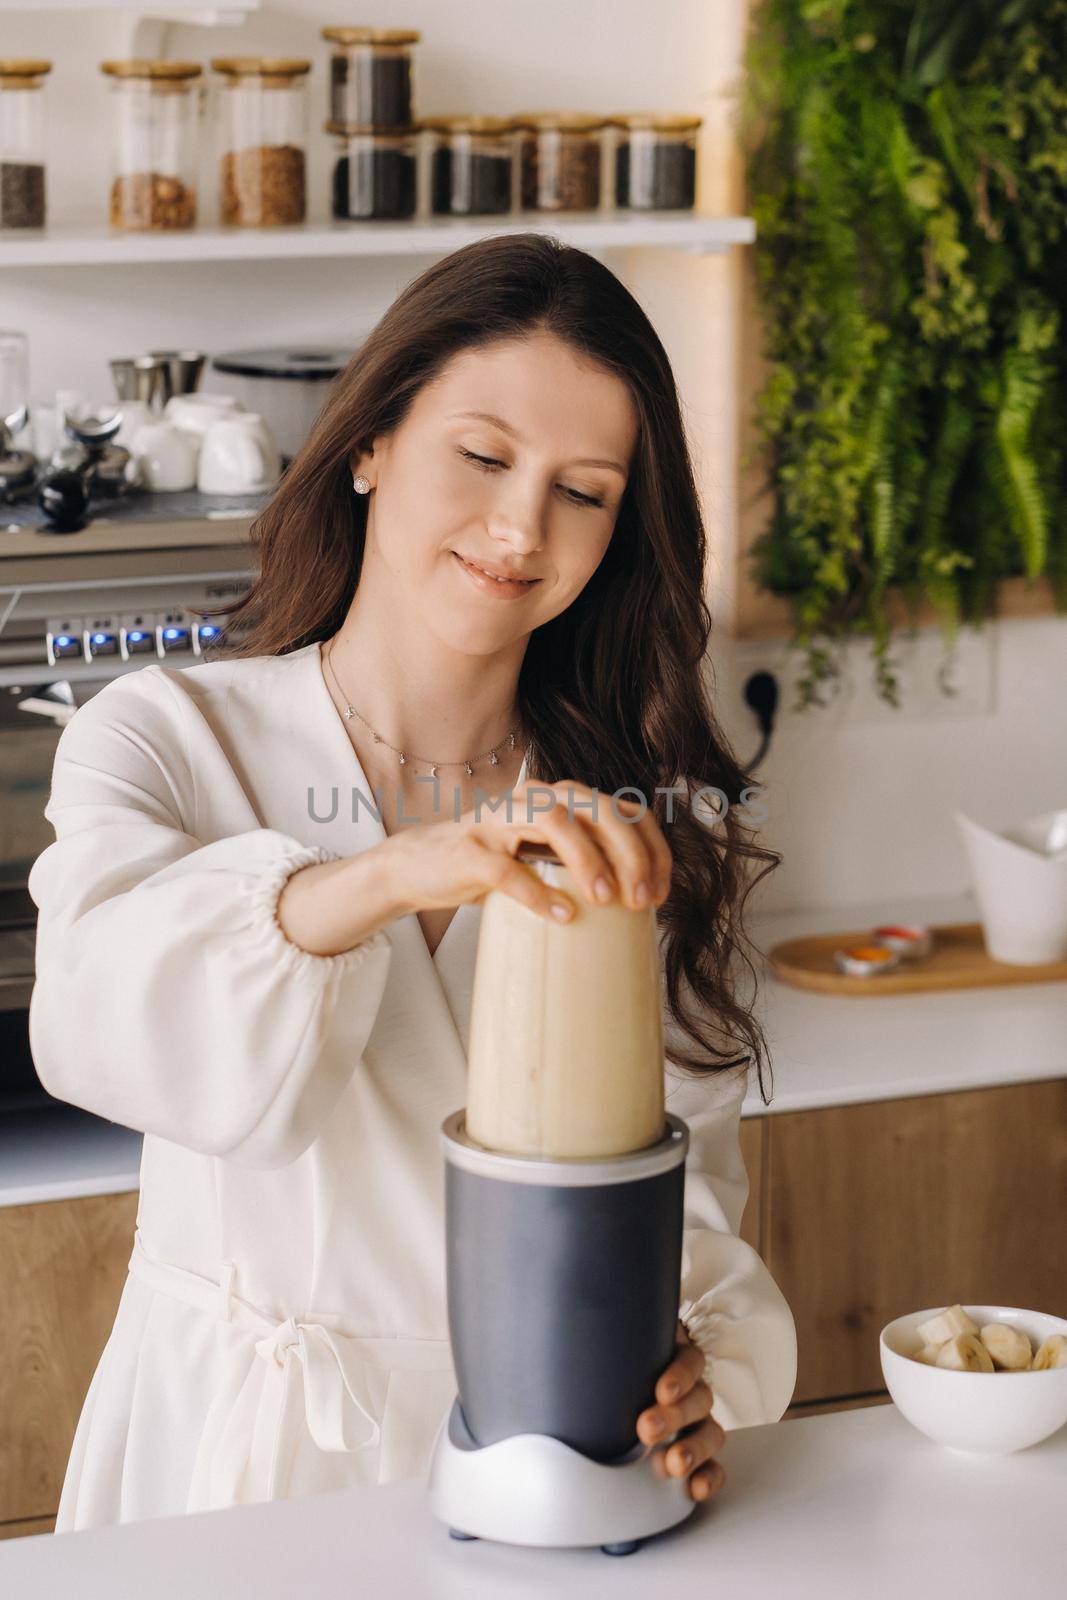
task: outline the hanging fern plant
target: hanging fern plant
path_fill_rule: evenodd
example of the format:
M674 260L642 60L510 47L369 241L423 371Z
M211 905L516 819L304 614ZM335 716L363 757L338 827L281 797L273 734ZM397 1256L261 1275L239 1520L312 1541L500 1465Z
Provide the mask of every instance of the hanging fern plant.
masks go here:
M738 105L751 211L757 222L756 271L768 375L756 404L753 457L765 465L773 513L752 551L754 581L791 602L794 642L808 652L800 702L818 700L821 681L839 671L834 644L857 632L870 636L880 693L895 703L898 689L890 654L889 588L895 586L913 623L924 598L934 607L950 647L962 621L978 625L994 606L1003 576L1048 577L1058 611L1067 610L1067 353L1067 0L762 0L753 17Z

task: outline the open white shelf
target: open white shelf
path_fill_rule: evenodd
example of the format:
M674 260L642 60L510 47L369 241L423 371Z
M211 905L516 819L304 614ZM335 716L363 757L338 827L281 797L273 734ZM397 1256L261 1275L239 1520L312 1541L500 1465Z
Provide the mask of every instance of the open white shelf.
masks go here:
M0 11L59 12L117 11L131 13L153 20L217 24L241 22L249 12L259 11L263 0L211 0L0 0Z
M699 254L717 253L755 240L755 224L752 218L711 216L682 212L647 214L594 212L562 214L532 213L470 220L434 218L404 222L343 222L287 228L241 229L200 228L187 231L120 233L103 226L85 229L47 229L20 236L13 231L0 236L0 268L264 260L445 254L486 236L529 231L551 233L582 249L671 248Z

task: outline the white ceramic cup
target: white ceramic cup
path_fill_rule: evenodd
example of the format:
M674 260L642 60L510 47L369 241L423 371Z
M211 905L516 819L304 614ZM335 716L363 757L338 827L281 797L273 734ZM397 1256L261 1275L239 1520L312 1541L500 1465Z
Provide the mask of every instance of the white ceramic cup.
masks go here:
M204 434L197 474L197 488L204 494L235 494L257 492L272 488L281 474L281 457L276 443L267 425L257 413L236 412L218 416Z
M164 406L164 416L170 421L202 438L207 429L221 416L243 412L243 407L233 395L195 392L190 394L173 396Z
M989 955L995 960L1010 964L1033 965L1067 959L1067 851L1046 849L1046 840L1054 846L1060 837L1057 820L1064 813L1046 813L998 834L957 811L955 816L968 859Z
M140 465L144 483L149 489L159 492L174 492L194 488L197 475L197 453L195 444L184 430L165 419L140 427L134 435L130 448Z

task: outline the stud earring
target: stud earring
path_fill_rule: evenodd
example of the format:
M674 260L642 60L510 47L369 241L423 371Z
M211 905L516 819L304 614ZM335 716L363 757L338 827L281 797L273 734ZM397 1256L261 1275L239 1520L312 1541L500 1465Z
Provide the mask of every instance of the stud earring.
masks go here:
M372 485L366 476L360 474L353 477L353 488L357 493L364 494L369 493Z

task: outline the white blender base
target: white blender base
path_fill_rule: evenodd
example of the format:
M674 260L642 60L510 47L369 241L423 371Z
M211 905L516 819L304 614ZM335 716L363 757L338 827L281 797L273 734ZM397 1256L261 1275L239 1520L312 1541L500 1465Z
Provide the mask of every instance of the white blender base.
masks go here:
M464 1448L450 1436L454 1422L461 1436L470 1437L457 1398L437 1437L428 1478L433 1513L456 1535L538 1547L607 1546L617 1554L629 1553L637 1542L678 1524L696 1509L683 1478L660 1478L652 1469L651 1452L638 1445L638 1453L612 1465L594 1461L554 1437L530 1433L515 1435L487 1446Z

